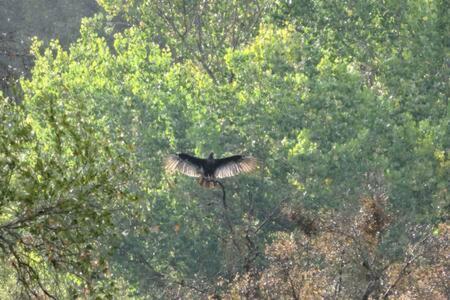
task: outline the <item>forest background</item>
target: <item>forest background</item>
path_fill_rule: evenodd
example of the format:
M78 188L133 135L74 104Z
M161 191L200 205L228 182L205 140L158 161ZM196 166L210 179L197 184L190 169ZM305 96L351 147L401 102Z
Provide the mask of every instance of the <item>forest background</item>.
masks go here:
M373 299L386 298L445 299L450 293L449 282L449 122L449 4L447 0L370 0L362 1L278 0L224 1L150 0L0 1L0 262L0 299L126 299L209 298ZM224 180L225 191L203 189L191 178L164 175L161 160L170 153L186 152L205 157L212 150L218 157L242 152L259 158L260 166L256 173Z

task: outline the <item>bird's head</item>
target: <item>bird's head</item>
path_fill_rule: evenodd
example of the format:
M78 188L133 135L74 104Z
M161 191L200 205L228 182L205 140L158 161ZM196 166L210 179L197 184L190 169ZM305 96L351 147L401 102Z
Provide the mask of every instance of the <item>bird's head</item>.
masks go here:
M214 154L215 153L211 152L208 157L209 160L213 160L214 158Z

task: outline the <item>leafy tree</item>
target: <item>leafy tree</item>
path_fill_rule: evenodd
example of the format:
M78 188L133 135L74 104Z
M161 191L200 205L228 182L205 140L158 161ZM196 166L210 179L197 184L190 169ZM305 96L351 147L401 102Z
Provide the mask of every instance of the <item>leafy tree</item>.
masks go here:
M213 81L220 82L226 79L231 80L233 75L225 71L223 57L228 48L235 49L247 43L257 33L259 26L265 15L271 8L271 1L262 0L246 1L188 1L184 0L156 1L141 1L103 0L99 2L109 14L120 17L146 32L152 41L164 48L169 49L174 60L179 61L191 60L200 66Z
M56 191L97 187L78 196L87 207L71 202L70 210L90 218L76 221L83 226L77 244L94 244L91 257L100 257L113 272L109 281L89 262L78 268L85 274L89 292L115 291L108 285L112 282L130 287L124 293L136 297L197 297L206 296L273 297L270 288L287 297L328 296L338 298L401 295L405 278L419 284L419 277L403 275L407 271L431 270L430 280L441 295L443 288L435 276L442 265L441 248L445 233L448 169L448 122L446 109L445 42L434 30L441 32L446 25L441 2L412 1L405 12L393 2L371 2L359 3L311 1L266 3L254 2L114 1L100 1L108 14L83 20L78 41L65 50L55 41L42 53L38 41L32 49L36 56L33 78L22 83L25 99L16 127L29 126L30 139L20 144L24 151L35 151L26 160L29 172L43 172L34 160L42 157L42 164L53 172L34 191L56 186ZM181 151L203 156L213 151L219 156L242 151L260 158L260 170L252 176L227 179L224 190L203 190L189 178L164 176L161 161L166 154ZM121 18L127 22L127 28L111 36L110 25ZM415 226L428 228L418 233L428 238L419 243L409 233ZM262 23L262 15L247 16L254 5L270 13ZM429 243L439 249L436 258L424 255ZM53 269L48 262L49 274L68 274L68 269ZM409 245L420 247L420 255L408 254ZM65 275L66 285L77 286L69 275ZM407 263L411 257L420 257L420 264ZM80 181L61 179L65 173ZM94 207L101 211L94 219ZM304 2L302 11L294 8ZM293 8L280 14L283 7ZM308 253L299 257L296 251Z
M124 200L130 199L128 190L127 177L129 173L128 164L120 156L120 145L114 146L107 137L103 128L85 108L87 103L75 97L56 98L53 89L29 90L24 81L25 97L25 106L19 106L2 97L0 110L2 123L0 134L1 141L0 238L0 257L7 269L14 272L21 287L15 296L51 297L68 297L95 292L112 293L111 287L106 285L109 269L103 255L109 249L100 243L101 237L110 235L113 224L112 214ZM51 79L41 76L40 84L51 84ZM46 58L53 57L50 50L46 50Z

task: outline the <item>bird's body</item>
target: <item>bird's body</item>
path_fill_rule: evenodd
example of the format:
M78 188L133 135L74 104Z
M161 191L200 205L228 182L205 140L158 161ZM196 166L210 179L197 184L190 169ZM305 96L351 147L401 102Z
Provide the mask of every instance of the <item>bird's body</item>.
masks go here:
M171 172L178 171L188 176L197 177L200 184L205 187L210 188L217 186L217 179L220 178L230 177L242 173L253 171L257 167L257 162L255 158L246 156L238 155L228 157L219 159L215 159L213 153L212 153L205 159L198 158L184 153L168 156L164 162L166 171Z

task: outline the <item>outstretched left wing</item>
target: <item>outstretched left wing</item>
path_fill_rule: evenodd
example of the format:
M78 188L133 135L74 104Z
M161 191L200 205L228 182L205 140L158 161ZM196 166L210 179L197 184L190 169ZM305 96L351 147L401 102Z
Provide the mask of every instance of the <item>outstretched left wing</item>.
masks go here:
M241 173L247 173L252 171L256 169L257 165L257 159L249 156L236 155L234 156L228 157L216 160L215 169L214 174L216 178L222 178L234 176Z
M177 171L179 171L184 174L191 177L198 177L202 176L203 169L205 162L205 160L187 154L181 153L180 154L167 156L164 162L164 166L166 171L170 173Z

